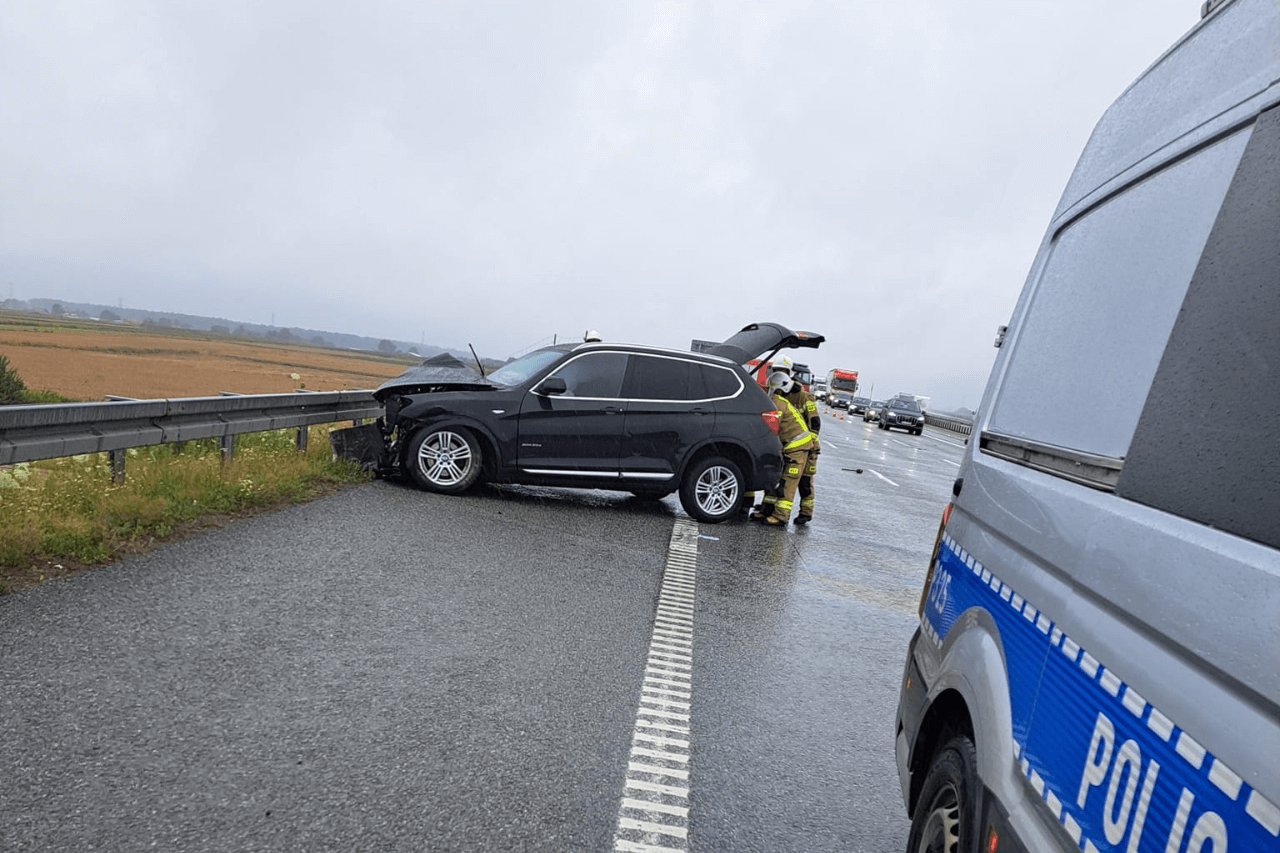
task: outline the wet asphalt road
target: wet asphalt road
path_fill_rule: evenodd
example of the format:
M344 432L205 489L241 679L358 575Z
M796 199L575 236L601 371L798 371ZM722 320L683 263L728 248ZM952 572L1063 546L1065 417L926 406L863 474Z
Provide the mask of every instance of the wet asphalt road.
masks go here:
M644 502L614 493L490 487L465 498L446 498L379 481L317 502L234 524L148 555L0 599L0 850L347 851L612 850L640 687L678 501ZM895 851L904 849L908 828L894 767L893 726L899 679L930 547L959 462L963 437L930 429L920 438L829 417L823 432L816 521L808 529L770 530L745 522L699 526L694 614L687 840L671 840L691 851Z

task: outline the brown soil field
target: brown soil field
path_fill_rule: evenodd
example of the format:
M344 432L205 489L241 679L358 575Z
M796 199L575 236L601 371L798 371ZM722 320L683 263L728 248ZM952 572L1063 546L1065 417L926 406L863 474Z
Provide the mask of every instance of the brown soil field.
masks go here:
M224 392L244 394L285 393L297 390L320 391L372 389L420 360L413 356L382 356L376 353L328 349L308 345L234 339L207 333L134 326L38 322L16 315L0 315L0 355L4 355L29 390L53 392L77 401L101 401L108 395L145 399L214 396Z

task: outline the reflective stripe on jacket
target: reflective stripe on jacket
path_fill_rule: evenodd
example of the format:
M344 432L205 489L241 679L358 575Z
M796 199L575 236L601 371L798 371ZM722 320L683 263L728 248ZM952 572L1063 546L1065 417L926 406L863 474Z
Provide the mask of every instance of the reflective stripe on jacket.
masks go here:
M782 442L784 451L799 449L805 447L814 440L815 436L809 429L805 420L797 410L785 396L779 393L774 396L775 405L781 416L779 420L779 437Z

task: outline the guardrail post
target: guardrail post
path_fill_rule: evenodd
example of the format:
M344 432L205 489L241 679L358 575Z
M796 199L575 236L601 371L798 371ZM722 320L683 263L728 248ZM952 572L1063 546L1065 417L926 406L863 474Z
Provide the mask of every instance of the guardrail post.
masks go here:
M305 453L307 449L309 426L301 426L297 428L296 437L296 448L301 453Z
M219 438L219 445L222 463L227 465L232 461L234 453L234 447L235 435L224 435Z
M108 450L108 459L112 483L118 485L123 484L125 477L125 464L127 452L126 449Z

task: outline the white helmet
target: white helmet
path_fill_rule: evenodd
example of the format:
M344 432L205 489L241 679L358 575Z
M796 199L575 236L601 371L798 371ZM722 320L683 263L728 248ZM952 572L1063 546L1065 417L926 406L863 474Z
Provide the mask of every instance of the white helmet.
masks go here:
M794 383L788 373L780 370L775 370L769 374L767 382L767 390L770 395L779 392L786 394L791 391Z
M602 342L602 338L599 332L593 329L585 332L583 338L584 342Z
M771 363L771 370L778 371L782 371L788 374L792 374L792 363L788 358L784 357Z

